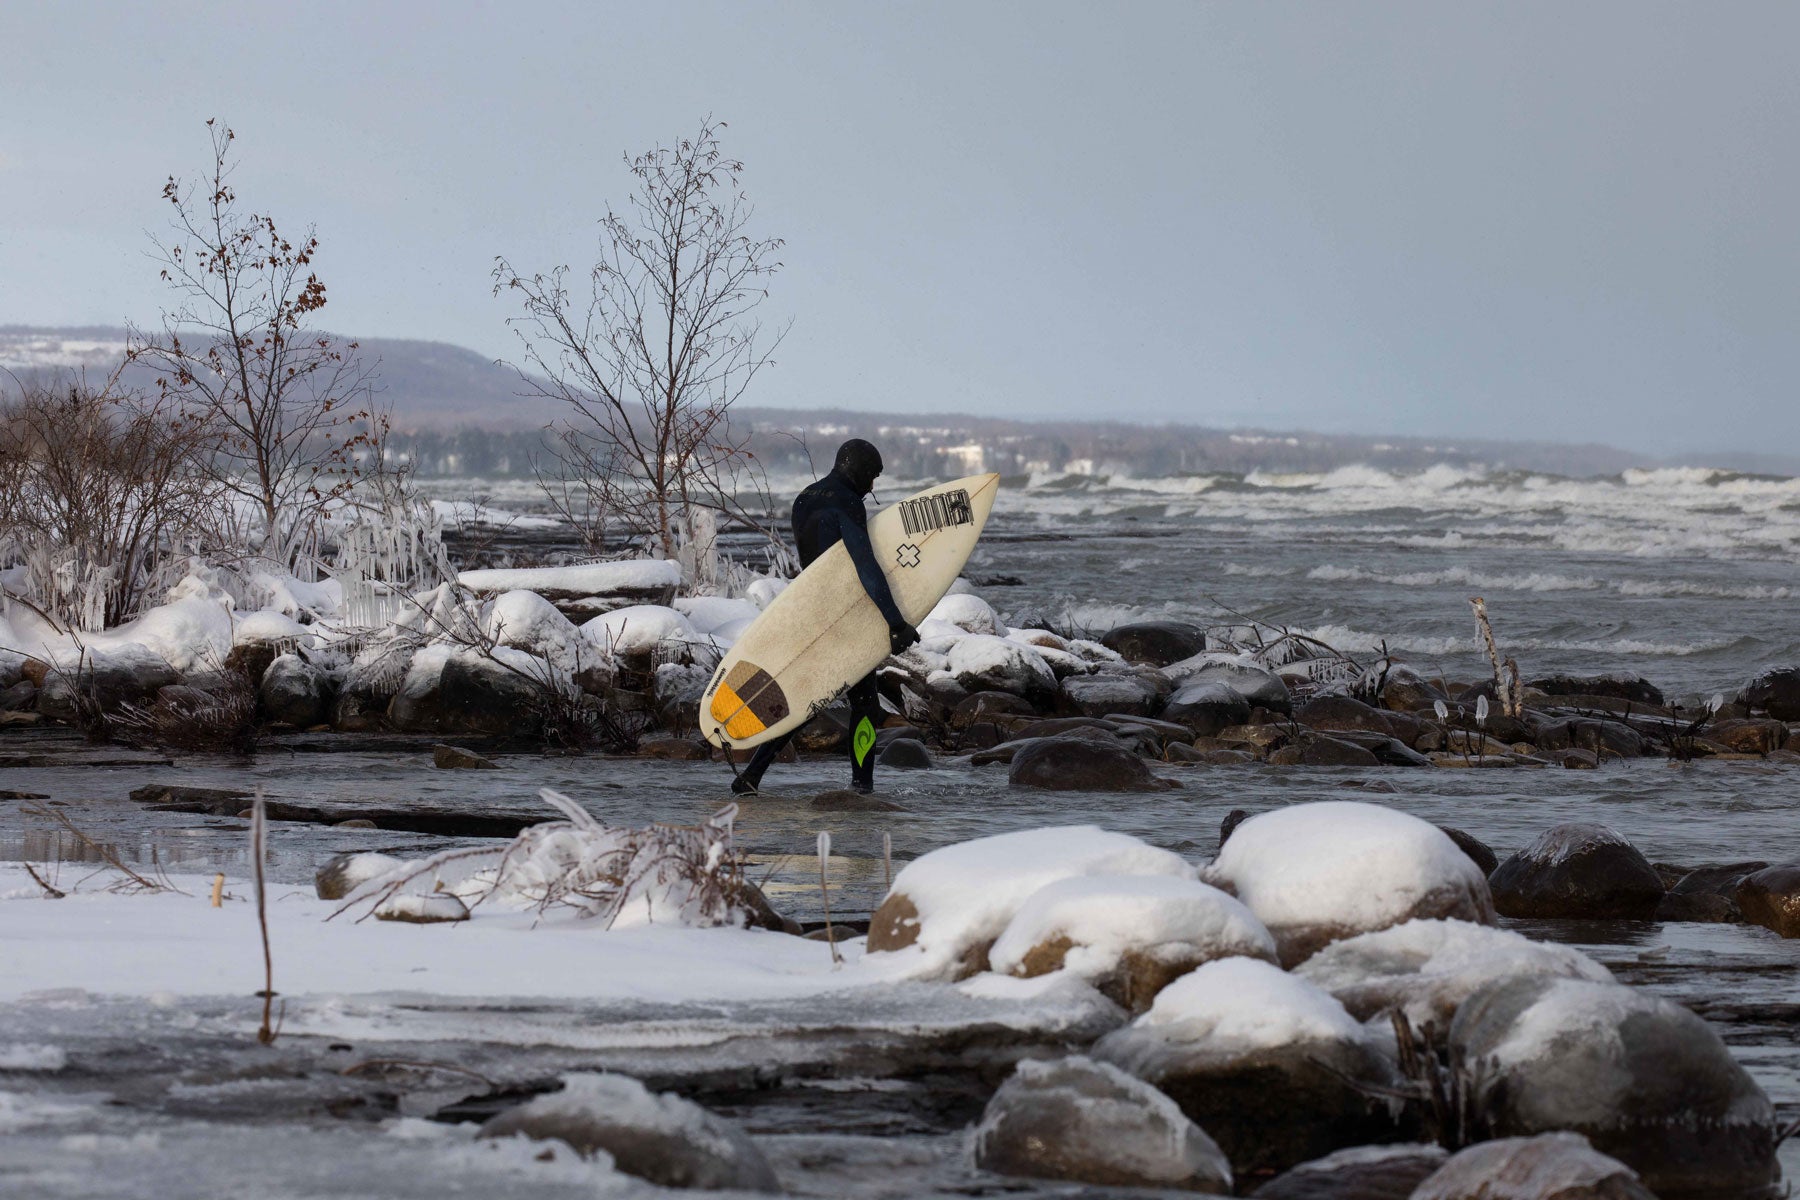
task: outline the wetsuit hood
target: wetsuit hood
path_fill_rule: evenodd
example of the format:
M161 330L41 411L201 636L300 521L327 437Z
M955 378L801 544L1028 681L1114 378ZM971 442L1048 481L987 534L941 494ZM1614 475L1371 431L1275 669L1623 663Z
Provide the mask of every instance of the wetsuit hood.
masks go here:
M847 482L859 497L871 493L875 479L881 474L883 467L881 456L874 445L864 439L851 439L842 444L838 449L833 471Z

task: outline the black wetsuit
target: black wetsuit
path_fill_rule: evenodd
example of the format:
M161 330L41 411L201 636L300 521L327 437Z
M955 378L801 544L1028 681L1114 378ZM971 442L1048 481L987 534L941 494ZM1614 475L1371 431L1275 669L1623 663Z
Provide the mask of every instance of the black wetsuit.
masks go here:
M885 577L874 556L866 526L867 517L862 498L872 484L873 476L858 480L853 470L846 471L840 454L840 463L829 474L806 487L797 497L793 505L792 526L802 570L840 540L845 545L863 587L893 630L903 630L916 639L916 633L900 614ZM875 730L883 716L874 672L849 687L851 741L852 787L865 792L873 788ZM794 735L790 733L759 745L741 777L739 790L757 788L764 773Z

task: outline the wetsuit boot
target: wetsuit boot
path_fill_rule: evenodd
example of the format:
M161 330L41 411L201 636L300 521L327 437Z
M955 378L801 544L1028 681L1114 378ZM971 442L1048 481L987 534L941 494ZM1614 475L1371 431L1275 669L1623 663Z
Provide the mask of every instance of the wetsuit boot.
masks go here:
M791 738L791 734L761 744L756 748L744 770L733 779L731 790L735 795L746 796L758 794L761 779Z

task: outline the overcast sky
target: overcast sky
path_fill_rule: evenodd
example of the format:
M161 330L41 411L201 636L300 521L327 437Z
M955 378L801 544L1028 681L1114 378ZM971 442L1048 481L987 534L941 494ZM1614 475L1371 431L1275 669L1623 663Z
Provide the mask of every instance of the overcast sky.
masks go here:
M496 357L516 354L488 277L496 253L525 268L592 263L596 217L629 186L620 155L693 132L708 112L729 122L725 149L743 160L760 233L787 239L769 313L795 322L777 363L748 398L754 404L1111 417L1354 431L1596 440L1663 454L1800 447L1800 5L1793 4L1433 4L723 4L6 5L0 11L0 324L153 321L162 302L145 235L165 222L160 183L204 166L208 115L235 127L245 203L319 230L330 327L352 334L450 340Z

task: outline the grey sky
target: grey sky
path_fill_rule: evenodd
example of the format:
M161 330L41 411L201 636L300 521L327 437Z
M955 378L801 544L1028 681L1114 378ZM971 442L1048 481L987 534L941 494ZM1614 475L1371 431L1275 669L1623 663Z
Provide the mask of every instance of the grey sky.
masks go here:
M0 40L8 49L0 138L0 323L60 324L153 319L161 301L143 233L162 224L160 181L204 164L204 117L219 114L239 132L239 191L250 205L319 227L330 326L350 333L443 339L498 356L514 353L487 275L497 252L525 268L591 262L596 216L627 187L619 155L689 133L709 111L731 123L725 148L745 161L760 232L789 240L769 313L796 325L751 403L1128 418L1383 432L1594 439L1670 455L1733 447L1791 453L1800 440L1800 4L843 5L239 5L5 5Z

